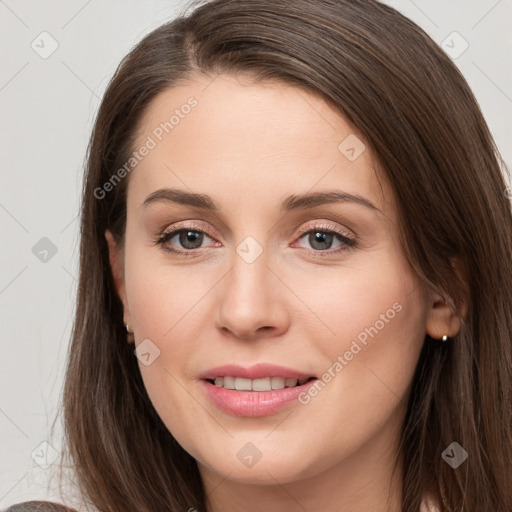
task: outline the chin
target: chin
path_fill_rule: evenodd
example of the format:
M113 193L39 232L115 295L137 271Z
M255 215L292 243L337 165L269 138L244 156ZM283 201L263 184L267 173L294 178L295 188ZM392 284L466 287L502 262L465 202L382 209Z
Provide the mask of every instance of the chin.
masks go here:
M249 485L266 485L285 484L304 479L313 476L321 470L311 465L305 467L300 464L306 461L295 451L286 458L286 453L276 453L276 458L262 454L260 459L255 462L245 464L239 459L235 452L235 462L232 457L222 459L216 458L213 465L207 464L209 470L224 476L228 475L229 480ZM203 464L198 462L199 466Z

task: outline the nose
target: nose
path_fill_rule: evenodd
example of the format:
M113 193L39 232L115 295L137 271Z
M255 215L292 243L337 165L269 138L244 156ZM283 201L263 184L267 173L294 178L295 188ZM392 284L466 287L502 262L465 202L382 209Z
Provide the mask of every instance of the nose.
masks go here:
M253 340L278 336L286 332L289 326L289 311L286 305L286 289L276 275L277 272L269 267L265 251L254 261L249 263L235 253L232 267L220 284L218 291L217 326L226 334L235 338L247 340Z

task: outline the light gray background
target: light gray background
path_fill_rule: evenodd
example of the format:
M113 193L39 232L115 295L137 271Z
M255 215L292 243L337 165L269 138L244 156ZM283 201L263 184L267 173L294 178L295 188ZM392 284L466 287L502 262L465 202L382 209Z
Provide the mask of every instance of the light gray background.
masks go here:
M51 460L51 451L40 444L48 440L58 452L59 438L49 438L49 429L58 407L66 352L69 340L77 282L78 222L77 218L84 156L93 121L105 88L121 58L147 33L172 17L186 5L185 1L86 0L31 2L24 0L0 0L1 41L0 108L1 169L0 174L0 319L1 333L0 384L0 508L24 500L59 497L54 493L55 481L50 479L56 464L44 470L36 461ZM511 132L512 124L512 36L512 0L433 1L423 0L389 0L388 2L420 25L440 44L455 30L469 43L469 48L454 60L467 79L477 98L501 152L509 167L512 162ZM58 42L58 49L44 60L30 46L44 30ZM43 237L50 238L58 252L46 262L40 261L31 249Z

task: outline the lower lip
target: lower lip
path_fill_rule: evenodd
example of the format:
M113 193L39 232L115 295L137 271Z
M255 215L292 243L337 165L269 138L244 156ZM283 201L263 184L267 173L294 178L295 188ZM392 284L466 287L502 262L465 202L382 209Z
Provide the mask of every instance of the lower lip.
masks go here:
M285 408L291 402L297 401L300 394L307 391L309 387L315 383L318 379L314 379L302 385L289 388L284 388L280 390L262 391L244 391L230 390L213 384L205 380L200 381L206 393L215 405L226 412L236 416L255 417L267 416L278 412Z

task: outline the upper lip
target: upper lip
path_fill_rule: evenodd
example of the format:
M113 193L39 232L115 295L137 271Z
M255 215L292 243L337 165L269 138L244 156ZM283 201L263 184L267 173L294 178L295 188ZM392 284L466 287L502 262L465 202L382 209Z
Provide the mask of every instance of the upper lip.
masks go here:
M264 363L261 363L248 367L235 364L228 364L215 367L208 370L200 374L199 378L204 379L213 379L226 376L250 379L250 380L272 377L277 377L303 379L304 378L315 377L314 375L290 368L272 364Z

